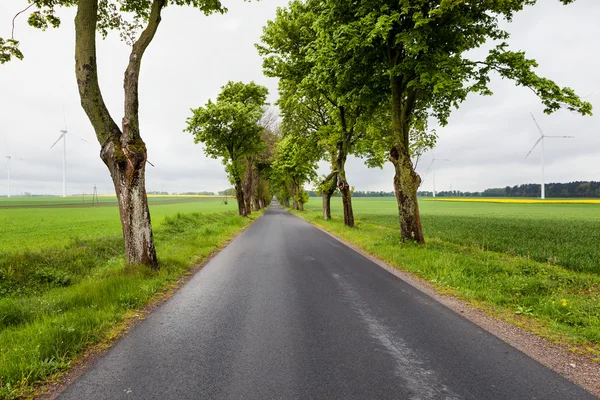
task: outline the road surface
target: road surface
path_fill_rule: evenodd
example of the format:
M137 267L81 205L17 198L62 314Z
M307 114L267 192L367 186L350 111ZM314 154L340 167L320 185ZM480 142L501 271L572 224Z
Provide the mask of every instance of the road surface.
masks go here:
M561 399L596 399L588 393L503 342L304 221L273 205L264 215L209 263L173 297L124 338L62 394L63 399L474 399Z

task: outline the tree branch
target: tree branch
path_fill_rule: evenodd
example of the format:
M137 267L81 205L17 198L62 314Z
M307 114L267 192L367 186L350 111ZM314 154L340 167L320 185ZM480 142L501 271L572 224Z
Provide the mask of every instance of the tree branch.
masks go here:
M98 6L98 0L80 0L78 5L77 14L75 20L76 37L75 52L77 81L80 95L81 104L95 130L97 138L102 147L112 137L118 138L121 132L111 116L104 102L98 81L96 57L96 33Z
M125 92L123 126L123 140L127 142L141 140L139 129L139 74L142 58L147 48L153 39L161 20L161 14L162 10L166 4L166 0L153 0L150 14L147 26L141 34L138 40L134 44L130 56L124 79L124 90Z

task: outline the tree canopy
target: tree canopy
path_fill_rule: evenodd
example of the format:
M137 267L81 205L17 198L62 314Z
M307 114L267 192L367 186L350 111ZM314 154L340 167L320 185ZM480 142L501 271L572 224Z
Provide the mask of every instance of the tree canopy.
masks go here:
M569 87L561 87L551 80L536 74L536 60L527 58L524 52L511 50L507 42L510 33L502 28L501 21L511 21L514 15L525 7L536 4L536 0L484 0L478 1L456 0L307 0L302 4L313 19L314 41L306 52L313 65L309 76L317 76L316 82L322 82L328 71L334 71L336 82L358 82L354 89L349 88L341 98L354 101L356 106L368 107L373 104L389 104L390 129L381 129L381 141L387 145L388 158L395 167L394 187L397 195L402 239L423 241L416 194L420 181L411 160L411 151L415 153L414 139L429 146L435 138L427 135L427 122L433 117L444 127L450 115L471 93L492 95L489 84L493 75L514 81L516 85L529 88L539 97L547 113L565 109L587 115L591 114L591 104L582 100ZM486 57L479 59L471 58L469 51L480 47L485 43L493 46ZM369 85L362 84L364 78L368 78ZM370 90L373 86L383 90ZM562 0L566 4L572 1Z
M196 8L206 15L228 12L220 0L99 0L97 4L97 29L105 38L112 29L118 31L122 39L132 47L135 43L139 34L150 21L150 17L153 9L160 10L168 6L187 6ZM61 20L57 13L58 7L73 7L78 6L78 0L28 0L29 6L21 12L25 12L33 8L27 19L29 25L35 28L45 30L49 28L59 28ZM22 59L24 54L19 50L19 42L14 35L9 39L0 38L0 64L8 62L13 58Z
M240 162L243 157L247 157L260 151L264 145L261 134L263 127L259 124L263 115L269 89L253 82L247 84L229 81L222 89L215 102L209 100L205 106L192 110L193 116L188 118L186 131L193 135L195 143L203 143L205 147L205 154L213 159L222 158L228 172L238 194L239 207L245 204L242 186L241 186L243 167ZM247 211L240 208L240 214L246 215Z

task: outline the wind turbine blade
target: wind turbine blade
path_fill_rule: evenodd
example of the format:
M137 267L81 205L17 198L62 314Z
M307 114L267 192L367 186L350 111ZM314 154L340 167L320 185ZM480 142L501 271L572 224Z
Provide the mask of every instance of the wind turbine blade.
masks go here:
M452 160L446 159L441 159L441 161L451 162L450 161Z
M147 163L153 167L155 167L154 164L153 164L148 160L147 159Z
M536 142L532 148L526 156L525 158L529 158L528 157L531 153L536 147L543 139L543 137L540 137Z
M65 133L62 133L56 141L50 148L51 149L64 137Z
M84 142L89 143L87 144L91 144L90 142L79 136L71 134L72 133L68 133L69 135L79 139Z
M537 122L537 121L533 115L534 114L530 113L531 117L532 117L539 132L542 137L544 137L544 136L543 132L541 128Z
M6 169L11 160L9 157L3 169L3 170L7 170Z
M5 145L8 153L10 154L11 152L6 140L4 140Z
M430 164L424 176L425 177L426 177L432 166L436 160L435 157Z
M546 136L544 137L553 138L576 138L573 136Z

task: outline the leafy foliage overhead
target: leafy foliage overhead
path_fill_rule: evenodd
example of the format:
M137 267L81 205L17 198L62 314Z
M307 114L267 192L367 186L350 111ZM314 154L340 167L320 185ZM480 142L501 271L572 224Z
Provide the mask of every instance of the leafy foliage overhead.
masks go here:
M220 0L98 0L98 17L97 28L104 38L112 30L118 31L122 39L130 45L134 43L140 31L147 22L153 6L163 8L171 5L176 6L187 6L196 8L206 15L217 13L226 13L227 11ZM29 6L24 11L30 7L34 10L29 14L28 21L29 25L35 28L45 30L51 27L58 28L62 22L56 11L61 7L71 7L79 5L77 0L28 0ZM7 39L0 38L0 64L10 61L14 57L22 60L23 55L18 49L19 41L12 37Z
M535 60L528 59L523 51L512 51L506 42L510 34L499 25L503 19L511 21L515 13L527 6L534 5L537 0L435 0L308 0L309 5L314 3L321 10L314 26L320 33L318 41L334 49L344 49L341 57L330 57L328 61L340 64L339 73L343 73L351 64L360 65L365 58L379 60L369 69L372 73L399 81L399 88L406 96L415 92L414 116L418 118L419 114L432 115L445 125L452 110L472 92L488 95L493 94L488 86L492 72L530 89L540 98L548 113L564 108L586 115L591 113L591 104L582 101L571 88L562 88L549 79L538 76L535 70L538 65ZM466 52L480 47L485 43L495 43L495 46L483 60L471 59ZM565 5L573 1L562 0Z

